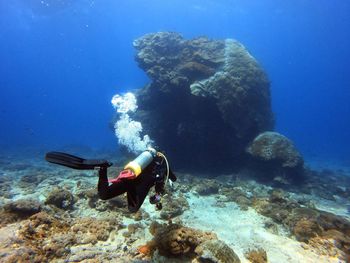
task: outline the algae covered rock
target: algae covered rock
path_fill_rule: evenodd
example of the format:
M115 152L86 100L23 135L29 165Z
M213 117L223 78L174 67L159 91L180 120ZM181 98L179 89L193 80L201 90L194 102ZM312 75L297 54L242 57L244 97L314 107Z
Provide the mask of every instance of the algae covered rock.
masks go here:
M30 217L22 226L18 234L18 238L21 244L25 244L27 247L31 247L35 253L31 254L29 262L48 262L55 258L58 258L66 255L70 253L70 246L76 242L76 238L73 234L69 232L70 225L68 221L61 218L57 218L44 212L40 212ZM33 259L41 259L37 261Z
M176 195L169 193L162 199L163 204L163 208L160 214L161 218L166 219L170 219L178 216L183 214L188 208L189 210L189 204L187 200L182 194Z
M265 73L254 58L249 53L241 43L232 39L220 40L214 40L203 37L187 40L177 33L169 32L159 32L140 37L134 41L134 46L137 50L136 57L138 64L149 76L152 82L136 93L139 108L134 117L143 123L144 130L157 144L160 148L166 151L177 167L201 169L222 169L240 164L240 160L248 143L260 133L273 127L273 115L271 110L269 82Z
M4 209L6 212L15 214L21 217L28 217L32 215L41 211L41 204L38 200L30 199L18 199L20 200L12 201L10 202L5 205L4 204Z
M167 225L161 224L154 222L151 226L150 231L154 236L154 245L159 251L161 255L170 256L191 256L195 250L198 245L208 240L217 239L216 234L209 232L205 232L191 228L183 226L179 224L171 224Z
M72 193L66 189L61 188L57 187L59 188L54 188L48 195L46 199L45 204L53 205L59 208L64 209L70 209L73 205L75 203L75 199Z
M210 180L205 180L203 179L201 183L195 187L195 191L200 195L206 196L208 195L217 194L219 191L219 184L214 181Z
M86 245L85 248L90 247L87 245L94 245L99 241L106 241L113 230L118 230L120 223L115 217L92 218L71 218L70 216L57 214L51 215L45 212L39 212L21 223L15 237L13 247L20 248L31 248L31 253L25 262L67 262L67 259L75 254L73 247L79 245ZM24 262L16 260L10 262ZM97 258L94 262L100 262Z
M40 212L42 208L41 204L38 200L32 199L28 198L30 199L21 199L13 201L11 201L5 204L0 210L0 227L11 223L25 219L35 214Z
M109 238L111 231L117 228L119 224L118 220L114 219L103 219L105 220L90 218L77 218L73 223L70 230L72 231L77 238L77 244L86 244L90 243L95 244L99 241L105 241Z
M298 241L300 241L307 242L310 238L318 236L322 231L321 227L318 224L315 220L302 218L302 219L298 221L295 225L293 229L293 233Z
M266 263L268 262L267 255L266 251L262 249L253 249L255 250L250 250L245 253L245 257L252 263Z
M230 247L222 241L218 240L209 240L202 243L195 249L195 253L199 255L198 256L197 262L216 263L240 263L240 259Z

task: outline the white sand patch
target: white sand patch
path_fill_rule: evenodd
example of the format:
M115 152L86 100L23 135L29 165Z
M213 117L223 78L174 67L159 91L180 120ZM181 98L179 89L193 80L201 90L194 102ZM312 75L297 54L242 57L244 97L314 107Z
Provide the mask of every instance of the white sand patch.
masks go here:
M331 259L327 257L322 257L310 251L303 248L300 243L285 236L281 236L270 233L264 227L265 218L257 213L252 209L245 211L240 210L236 204L228 202L226 207L222 208L215 206L216 201L214 197L198 197L191 194L189 200L190 206L190 210L186 211L181 217L184 223L189 226L198 229L215 232L221 240L225 241L234 250L241 260L241 262L250 262L244 258L244 254L248 249L263 248L267 253L269 262L274 263L289 262L293 263L320 262L341 262L337 259Z
M326 211L345 218L349 220L350 220L350 215L348 211L348 208L350 205L349 201L345 199L339 198L338 197L336 201L325 200L327 199L322 199L316 196L312 196L310 199L312 200L318 210Z

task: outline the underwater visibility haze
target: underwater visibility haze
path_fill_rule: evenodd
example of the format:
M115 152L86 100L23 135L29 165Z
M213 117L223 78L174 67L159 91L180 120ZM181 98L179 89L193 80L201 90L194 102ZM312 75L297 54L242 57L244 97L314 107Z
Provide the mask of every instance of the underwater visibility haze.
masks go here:
M55 262L195 262L350 262L350 76L348 66L350 59L350 5L349 1L203 0L132 0L128 1L58 0L0 0L0 215L0 261ZM56 166L45 161L45 157L50 162L73 168Z

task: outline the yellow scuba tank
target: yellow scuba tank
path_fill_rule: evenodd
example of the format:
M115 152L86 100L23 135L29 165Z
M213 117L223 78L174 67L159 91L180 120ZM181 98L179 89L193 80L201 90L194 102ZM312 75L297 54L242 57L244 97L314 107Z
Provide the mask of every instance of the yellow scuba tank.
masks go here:
M141 174L142 170L150 164L156 156L157 155L157 151L156 150L152 148L148 148L147 150L143 152L137 157L132 161L127 164L124 168L124 170L129 169L134 173L136 177Z

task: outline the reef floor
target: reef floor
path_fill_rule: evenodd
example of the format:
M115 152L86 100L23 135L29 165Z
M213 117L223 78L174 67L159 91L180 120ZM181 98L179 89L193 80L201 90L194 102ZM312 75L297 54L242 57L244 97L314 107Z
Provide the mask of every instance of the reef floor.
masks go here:
M7 262L264 262L348 262L350 252L350 193L350 170L345 167L326 169L321 166L313 167L313 179L308 180L303 187L288 186L258 183L244 172L224 175L211 179L184 173L177 173L178 181L168 188L168 193L163 199L163 209L159 212L147 199L138 213L132 215L127 211L125 196L118 197L108 201L99 200L96 191L97 173L93 171L78 171L49 164L40 158L24 158L2 155L0 163L0 204L1 208L0 231L0 262ZM208 240L218 240L222 242L213 249L209 246L204 247ZM110 167L110 176L117 175L119 167Z

